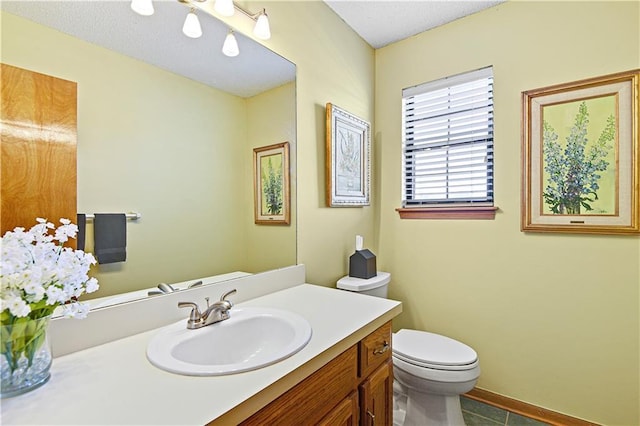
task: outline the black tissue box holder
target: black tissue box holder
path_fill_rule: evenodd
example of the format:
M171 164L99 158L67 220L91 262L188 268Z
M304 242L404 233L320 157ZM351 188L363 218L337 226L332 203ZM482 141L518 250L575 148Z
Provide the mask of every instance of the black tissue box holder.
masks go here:
M368 279L377 276L376 257L372 252L367 249L362 250L357 250L349 259L349 276L364 279Z

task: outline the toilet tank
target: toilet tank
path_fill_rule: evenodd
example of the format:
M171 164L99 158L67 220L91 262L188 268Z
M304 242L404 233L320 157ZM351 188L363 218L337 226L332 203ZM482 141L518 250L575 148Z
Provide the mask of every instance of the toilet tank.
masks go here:
M368 279L364 279L346 276L337 281L337 288L344 290L385 298L387 297L388 289L388 285L390 281L390 273L378 271L376 276Z

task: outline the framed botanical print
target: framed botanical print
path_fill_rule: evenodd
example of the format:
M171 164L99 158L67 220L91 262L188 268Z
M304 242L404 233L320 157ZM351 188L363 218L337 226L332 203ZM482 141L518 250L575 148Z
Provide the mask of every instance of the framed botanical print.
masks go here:
M370 127L369 123L330 103L326 103L326 203L330 207L370 206Z
M522 200L521 227L522 231L610 234L640 234L638 141L639 91L640 69L527 91L522 94L523 117L522 140Z
M256 224L271 224L288 225L290 221L290 180L289 157L289 142L285 142L253 149L254 165L254 215Z

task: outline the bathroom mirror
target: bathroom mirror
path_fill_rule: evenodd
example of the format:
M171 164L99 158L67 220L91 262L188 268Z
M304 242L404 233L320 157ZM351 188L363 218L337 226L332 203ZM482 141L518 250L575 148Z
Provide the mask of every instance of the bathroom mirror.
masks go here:
M155 14L144 17L132 12L129 1L3 1L0 5L2 12L2 62L77 83L78 101L77 156L78 178L78 213L140 213L141 219L127 222L127 262L99 265L91 270L102 288L92 297L103 297L127 293L146 297L147 291L161 283L195 282L206 276L215 281L296 264L296 183L295 65L242 34L236 32L240 53L237 57L226 57L220 52L229 27L205 12L198 12L203 34L199 39L187 38L181 29L189 9L177 1L154 1ZM255 225L253 215L253 148L287 141L291 146L291 225ZM87 223L86 250L93 251L92 222ZM132 298L113 296L112 302L126 301Z

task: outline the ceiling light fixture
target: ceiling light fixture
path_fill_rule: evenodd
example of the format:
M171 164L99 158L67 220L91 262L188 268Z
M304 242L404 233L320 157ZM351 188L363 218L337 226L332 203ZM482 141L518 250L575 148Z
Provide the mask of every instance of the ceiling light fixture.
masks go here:
M198 18L195 12L195 8L192 7L185 20L183 27L183 33L187 36L193 38L198 38L202 36L202 29Z
M131 0L131 9L135 12L143 16L148 16L153 15L154 11L154 6L153 8L152 0Z
M256 23L253 31L255 36L261 39L266 40L270 39L271 35L269 22L267 14L264 8L263 11L258 14L256 19Z
M218 13L224 16L230 16L234 15L235 11L233 0L216 0L214 6L214 10Z
M270 26L267 14L265 9L258 13L252 14L239 6L234 4L235 9L239 11L251 19L255 21L253 32L256 37L263 40L267 40L271 38Z
M232 30L230 30L226 37L222 48L222 52L227 56L232 57L238 56L239 50L238 44L234 34Z
M271 35L269 20L265 9L256 14L252 14L234 3L233 0L215 0L214 10L221 15L226 16L233 16L236 9L255 22L253 32L256 38L264 40L270 39ZM191 8L185 20L183 27L183 33L187 36L193 38L198 38L202 36L202 28L199 20L196 14L196 8L192 4L204 2L208 0L177 0ZM151 0L131 0L131 9L137 13L144 16L151 16L154 12L154 8ZM223 46L223 53L228 56L237 56L239 51L237 40L232 30L230 30L225 39Z

